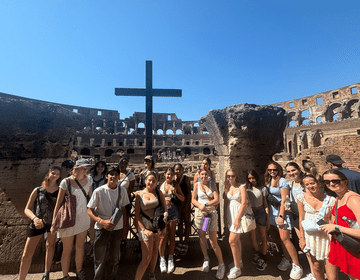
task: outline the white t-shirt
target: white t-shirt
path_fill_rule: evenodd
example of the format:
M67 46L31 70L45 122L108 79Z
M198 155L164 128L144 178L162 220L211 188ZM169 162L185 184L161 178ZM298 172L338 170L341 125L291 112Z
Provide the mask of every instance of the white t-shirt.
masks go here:
M100 218L105 220L109 219L112 215L113 211L117 206L116 204L118 196L118 187L114 189L109 188L106 184L99 187L94 191L90 200L87 207L93 209ZM129 199L127 193L125 189L121 187L121 197L119 203L119 209L129 204ZM114 228L114 230L118 230L123 228L123 215L118 223ZM94 228L97 229L102 229L102 226L96 222Z
M127 175L124 179L120 179L117 183L118 187L120 182L121 182L121 187L126 188L124 189L128 190L130 183L130 182L135 180L135 176L133 172L130 172L128 176Z

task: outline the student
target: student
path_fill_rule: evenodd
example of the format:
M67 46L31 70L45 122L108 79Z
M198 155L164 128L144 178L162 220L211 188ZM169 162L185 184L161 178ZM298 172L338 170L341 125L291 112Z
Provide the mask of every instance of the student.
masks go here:
M120 247L123 229L123 217L126 213L125 206L130 202L126 190L122 187L116 186L120 176L120 170L116 167L110 167L106 174L107 184L101 186L96 188L88 204L88 213L91 219L96 222L95 227L96 231L95 235L94 246L95 271L94 280L107 279L114 279L118 270L120 251ZM122 210L122 216L116 225L110 221L113 211L117 207ZM106 256L109 256L109 263L105 262Z

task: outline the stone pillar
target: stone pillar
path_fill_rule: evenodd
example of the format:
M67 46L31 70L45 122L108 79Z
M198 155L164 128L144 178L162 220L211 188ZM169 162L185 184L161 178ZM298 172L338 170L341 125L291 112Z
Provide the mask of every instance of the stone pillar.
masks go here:
M81 145L82 137L77 137L77 144L78 146Z
M114 124L114 133L117 134L117 122L115 119Z
M101 147L104 147L105 145L105 139L104 137L101 141Z
M116 139L113 139L113 141L112 146L115 147L116 147L117 143Z
M93 146L94 140L94 138L90 138L90 146Z
M153 145L155 148L156 144L156 139L153 139Z
M185 146L185 139L183 137L182 142L182 146Z

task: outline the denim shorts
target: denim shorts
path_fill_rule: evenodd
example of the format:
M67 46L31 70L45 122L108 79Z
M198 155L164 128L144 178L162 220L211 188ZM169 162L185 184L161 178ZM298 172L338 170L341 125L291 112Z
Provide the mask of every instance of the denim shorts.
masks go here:
M178 210L176 205L169 205L168 207L167 205L167 210L168 214L167 221L168 222L176 220L178 220Z
M259 208L261 209L253 210L253 211L255 219L256 224L262 226L266 226L267 219L267 215L265 209L263 208Z

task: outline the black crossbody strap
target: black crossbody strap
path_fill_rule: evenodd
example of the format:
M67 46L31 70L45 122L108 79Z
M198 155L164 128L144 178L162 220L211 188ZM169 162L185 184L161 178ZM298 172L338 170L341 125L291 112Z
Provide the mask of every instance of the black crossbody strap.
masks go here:
M88 193L87 195L84 189L75 177L74 179L76 183L77 183L84 195L87 200L88 203L90 199L88 195Z

